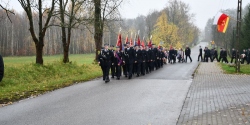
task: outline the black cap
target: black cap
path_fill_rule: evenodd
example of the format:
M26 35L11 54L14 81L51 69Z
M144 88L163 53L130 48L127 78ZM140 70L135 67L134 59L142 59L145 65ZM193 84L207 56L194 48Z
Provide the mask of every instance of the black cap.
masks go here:
M109 44L105 43L104 46L109 46Z
M120 48L120 46L116 46L116 48Z
M128 42L126 42L126 44L131 44Z
M114 45L110 45L110 47L114 47Z
M127 46L127 44L124 44L124 46Z

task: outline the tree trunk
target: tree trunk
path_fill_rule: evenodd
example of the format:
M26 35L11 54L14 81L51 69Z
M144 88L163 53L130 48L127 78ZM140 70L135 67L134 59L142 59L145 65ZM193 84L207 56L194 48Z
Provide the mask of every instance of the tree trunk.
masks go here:
M36 62L37 64L43 64L43 44L42 44L39 42L38 44L36 44ZM39 43L40 43L40 44Z
M94 36L96 48L95 49L95 61L99 60L98 59L98 56L99 52L97 52L101 50L102 43L103 31L103 24L102 26L103 20L101 18L101 0L94 0L95 11L94 16L95 14L94 25L94 30L95 28Z

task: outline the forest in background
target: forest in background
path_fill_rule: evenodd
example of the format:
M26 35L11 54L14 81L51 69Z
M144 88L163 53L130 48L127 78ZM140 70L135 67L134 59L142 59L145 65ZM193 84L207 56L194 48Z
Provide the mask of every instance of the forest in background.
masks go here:
M102 40L102 44L107 43L114 45L116 44L119 31L120 27L122 28L121 35L122 33L122 42L124 43L126 37L130 38L134 40L139 35L142 41L143 37L145 41L148 42L151 35L152 35L152 42L158 45L160 44L165 47L173 46L179 48L188 45L196 44L198 42L200 31L197 26L192 23L194 20L194 14L191 15L189 5L179 0L171 0L163 10L159 11L155 11L149 12L149 14L145 16L139 16L134 19L121 19L119 14L119 12L114 20L107 20L104 27ZM0 51L1 55L6 56L30 56L36 54L36 49L35 44L29 31L29 21L25 12L15 12L15 10L11 10L16 14L14 15L10 14L9 16L12 22L10 22L4 10L2 8L0 11ZM93 21L88 23L81 23L72 29L71 34L71 43L69 47L69 54L95 53L96 47L94 36L94 25ZM47 30L45 34L44 41L43 55L48 55L63 54L62 35L62 31L60 26L52 25L47 28ZM77 13L81 13L85 17L83 22L88 19L88 15L93 13L94 9L89 7L88 8L84 8ZM38 14L35 10L32 14L34 23L34 28L37 35L39 28L37 24L39 23L38 18ZM50 24L55 24L55 22L59 22L58 18L53 19L55 20L50 21ZM86 6L84 3L80 6ZM46 19L46 15L44 15L44 20ZM140 33L138 34L138 32L139 29Z

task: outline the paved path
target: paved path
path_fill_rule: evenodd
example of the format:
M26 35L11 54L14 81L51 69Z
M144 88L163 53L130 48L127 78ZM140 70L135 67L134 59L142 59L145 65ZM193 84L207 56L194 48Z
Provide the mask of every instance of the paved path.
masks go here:
M175 125L181 111L184 101L192 80L192 75L198 64L196 60L198 55L198 47L194 47L192 50L192 54L193 62L173 64L173 65L169 64L160 69L142 77L137 78L133 77L133 79L129 80L124 77L120 80L111 80L111 83L106 84L100 79L95 80L75 85L46 94L33 99L27 99L12 105L0 108L0 124L3 125L146 125L150 124L155 125Z
M194 78L184 103L182 111L177 124L180 125L250 125L250 75L235 75L223 74L222 70L218 66L218 62L210 63L200 63L200 64Z

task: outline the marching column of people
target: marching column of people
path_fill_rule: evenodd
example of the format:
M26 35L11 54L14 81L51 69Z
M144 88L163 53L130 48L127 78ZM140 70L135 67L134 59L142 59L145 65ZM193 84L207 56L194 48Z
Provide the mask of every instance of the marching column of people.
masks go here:
M150 45L142 46L134 45L136 46L131 46L130 43L127 43L123 45L124 49L120 50L120 46L116 46L115 49L111 44L110 49L108 44L105 44L101 51L100 52L98 59L103 73L103 79L106 83L110 81L109 77L109 73L111 70L111 78L115 78L115 76L117 80L120 80L122 74L129 79L130 79L134 76L138 76L137 77L145 75L150 73L153 71L163 67L164 64L167 64L167 59L169 59L169 63L174 64L172 63L176 63L176 57L178 60L178 62L187 62L187 60L185 60L185 56L189 58L191 63L193 61L192 60L190 56L191 52L190 48L187 46L184 52L181 47L178 51L171 47L172 48L168 51L164 49L160 46L156 47L154 44Z

